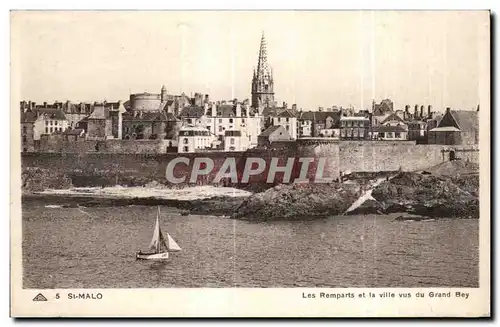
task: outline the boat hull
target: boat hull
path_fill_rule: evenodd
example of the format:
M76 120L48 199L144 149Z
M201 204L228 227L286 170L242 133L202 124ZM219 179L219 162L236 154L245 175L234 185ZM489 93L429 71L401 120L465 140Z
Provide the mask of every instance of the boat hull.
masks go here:
M169 254L168 252L164 252L162 253L137 253L136 255L136 259L139 260L158 260L156 261L168 260L169 258Z

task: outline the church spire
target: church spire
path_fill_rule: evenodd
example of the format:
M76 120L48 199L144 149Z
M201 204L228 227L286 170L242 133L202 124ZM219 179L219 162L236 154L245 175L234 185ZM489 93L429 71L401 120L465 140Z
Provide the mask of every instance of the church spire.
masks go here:
M268 72L267 55L267 46L265 36L263 31L262 33L258 61L257 74L262 73L260 74L264 74Z
M274 85L271 67L268 65L267 58L267 45L265 37L262 31L258 60L256 69L254 69L254 74L252 80L252 107L256 108L261 106L260 104L264 103L268 105L273 105L274 101Z

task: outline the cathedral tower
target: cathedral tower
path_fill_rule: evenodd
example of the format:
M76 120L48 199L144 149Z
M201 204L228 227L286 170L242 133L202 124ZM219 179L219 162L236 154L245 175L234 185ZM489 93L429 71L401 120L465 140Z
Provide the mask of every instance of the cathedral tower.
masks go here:
M269 66L267 62L267 56L266 41L263 33L262 35L258 60L257 69L254 69L252 81L252 107L256 108L265 107L274 107L274 85L273 81L272 70Z

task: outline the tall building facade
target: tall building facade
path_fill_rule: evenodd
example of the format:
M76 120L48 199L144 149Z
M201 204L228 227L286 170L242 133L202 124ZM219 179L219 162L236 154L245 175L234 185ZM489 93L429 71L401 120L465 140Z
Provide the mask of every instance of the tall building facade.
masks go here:
M254 69L252 81L252 102L251 104L253 108L259 108L259 113L265 107L274 107L275 103L274 98L274 84L272 70L267 61L267 54L266 41L263 33L262 35L258 59L257 68Z

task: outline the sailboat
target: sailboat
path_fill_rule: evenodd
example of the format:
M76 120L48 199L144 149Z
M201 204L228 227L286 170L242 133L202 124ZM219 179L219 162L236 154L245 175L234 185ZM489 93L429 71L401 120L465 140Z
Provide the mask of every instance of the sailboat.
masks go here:
M159 221L160 213L160 209L158 206L158 210L152 239L149 248L153 252L146 252L138 251L136 254L136 260L168 260L170 252L177 252L182 250L172 237L167 233L165 238L161 230Z

